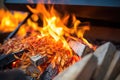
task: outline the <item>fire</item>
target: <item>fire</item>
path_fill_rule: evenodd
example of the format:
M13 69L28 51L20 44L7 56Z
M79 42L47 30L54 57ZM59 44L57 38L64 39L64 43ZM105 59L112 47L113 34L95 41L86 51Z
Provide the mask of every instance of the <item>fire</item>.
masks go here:
M75 15L71 16L73 17L73 22L74 26L73 24L72 28L68 28L65 24L68 20L69 19L69 15L67 15L62 19L61 20L60 16L54 8L54 6L51 7L49 11L45 8L44 4L38 4L36 8L34 9L29 6L27 6L29 10L35 14L39 15L42 14L42 17L40 17L43 21L43 28L40 29L41 34L44 35L50 35L57 41L61 40L63 42L64 46L65 47L70 50L70 48L65 39L63 36L71 37L71 34L76 34L78 38L81 38L85 44L86 44L91 48L93 47L92 44L91 44L83 37L86 30L88 30L91 28L88 26L84 26L81 28L79 28L79 25L81 22L75 18Z
M76 19L75 15L71 15L67 14L66 13L64 17L61 17L60 13L57 12L54 8L54 6L52 6L47 9L46 8L43 4L38 4L36 8L35 9L30 7L31 6L27 5L28 8L33 14L29 20L23 25L21 27L18 33L17 34L18 36L7 41L0 49L3 49L6 54L10 53L11 52L18 51L22 49L26 49L30 52L27 52L27 54L23 54L22 58L20 58L19 62L13 62L13 66L14 66L19 63L21 63L23 68L24 62L26 67L28 67L29 66L31 62L30 61L31 56L35 56L35 55L39 54L43 56L47 56L48 59L45 64L37 66L40 71L43 72L48 65L48 64L52 64L53 67L59 66L58 70L61 71L65 68L72 64L73 64L79 60L80 60L80 57L73 52L68 43L69 39L71 39L79 41L81 40L82 42L83 43L87 45L91 48L93 48L93 45L88 42L84 37L85 30L86 31L90 29L89 25L84 26L80 27L79 26L82 22ZM3 17L1 21L0 30L7 31L13 31L18 24L23 20L23 15L26 16L26 14L16 13L13 14L15 15L11 15L11 13L5 13L9 15L4 17ZM67 25L70 17L72 17L72 18L71 29L70 27L69 29ZM41 27L41 25L39 26L37 22L39 19L43 21L43 25ZM9 26L11 30L6 30L6 26L7 27ZM32 17L32 21L31 19ZM76 36L73 36L74 35Z
M66 48L70 49L63 36L71 37L71 34L76 34L78 38L82 39L84 43L88 45L91 48L93 48L92 44L89 43L83 36L85 31L90 29L90 27L88 26L84 26L79 28L79 24L81 23L80 21L76 19L75 15L71 16L73 17L73 23L72 21L73 25L72 28L66 28L68 27L64 24L66 24L70 16L69 14L65 16L65 17L61 19L59 13L58 14L56 10L55 10L53 6L51 7L49 11L47 10L43 4L38 4L36 8L37 9L34 9L29 6L27 6L34 14L32 15L32 19L35 21L37 21L40 17L43 21L43 28L40 28L37 23L34 22L29 19L28 20L26 24L28 25L23 25L20 30L19 29L18 35L24 36L29 29L32 28L34 30L38 30L40 31L42 36L45 35L43 36L47 35L51 35L56 41L61 40L62 40L64 44L64 48L66 45ZM2 15L1 17L0 15L1 20L0 18L0 31L3 32L12 32L17 27L20 22L24 20L24 19L27 15L27 13L16 12L10 13L9 11L2 9L1 8L0 12ZM38 16L40 15L42 14L42 16ZM29 26L30 28L28 28Z
M7 10L1 9L0 10L0 14L1 12L0 19L0 31L3 32L10 32L14 30L23 19L24 21L24 19L27 15L27 13L15 12L15 11L12 13Z

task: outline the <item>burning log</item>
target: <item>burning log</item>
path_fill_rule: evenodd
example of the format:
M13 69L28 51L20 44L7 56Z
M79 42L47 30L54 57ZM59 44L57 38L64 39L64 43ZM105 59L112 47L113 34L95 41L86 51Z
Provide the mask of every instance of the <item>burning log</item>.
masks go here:
M40 55L36 55L31 57L30 58L32 62L35 66L38 66L42 64L48 60L47 56L44 56L44 57Z
M28 76L29 75L33 77L33 78L37 78L40 74L41 73L39 69L35 66L31 64L32 65L30 65L26 68L26 72Z
M119 73L120 71L120 62L119 64L120 60L120 51L116 51L116 52L113 59L107 72L105 76L104 80L114 80Z
M70 47L72 48L75 53L77 53L78 56L82 56L82 57L88 54L89 53L93 52L93 50L86 45L82 43L78 42L80 41L75 41L71 40L69 42Z
M52 80L58 73L58 69L56 65L54 68L52 64L49 64L49 65L40 77L40 80Z
M11 53L6 55L4 54L0 56L0 69L2 69L9 64L15 61L16 60L17 60L15 56L21 57L22 55L25 51L26 50L20 50L22 51Z
M87 55L80 61L74 64L59 74L57 74L59 75L55 77L54 80L90 80L91 76L95 69L97 65L97 60L96 56L93 55L93 54L89 54Z
M103 80L103 79L105 75L108 70L108 68L112 60L114 54L116 50L116 48L112 43L108 42L104 44L98 48L96 50L94 53L94 54L98 59L98 65L96 70L93 76L93 80Z

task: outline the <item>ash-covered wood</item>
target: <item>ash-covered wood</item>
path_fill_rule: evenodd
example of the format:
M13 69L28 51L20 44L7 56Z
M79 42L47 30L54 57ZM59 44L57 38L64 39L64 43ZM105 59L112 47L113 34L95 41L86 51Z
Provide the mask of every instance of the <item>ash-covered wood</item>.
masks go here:
M96 56L93 55L93 54L89 54L87 55L80 61L72 65L68 68L59 74L57 74L59 75L55 77L54 80L90 80L91 76L95 69L97 65L97 60Z
M35 66L38 66L44 63L49 59L47 58L49 57L40 55L36 55L31 57L30 58L32 62Z
M39 80L52 80L58 73L58 69L56 65L53 69L53 67L52 64L50 64L43 73L42 75L41 75Z
M116 48L112 43L108 42L102 45L98 48L97 49L94 53L94 54L98 59L98 64L96 65L98 65L96 70L93 76L93 80L103 80L105 76L106 72L107 72L112 60L116 50Z
M27 75L29 75L33 77L33 78L37 78L40 74L41 73L39 69L35 66L31 64L31 65L28 66L26 70Z
M89 53L93 52L93 50L86 45L82 43L81 43L78 41L76 41L70 40L69 43L70 46L73 50L78 56L82 56L82 57L88 54Z
M44 63L49 59L47 58L49 57L45 56L40 59L36 61L36 65L38 66Z
M104 78L104 80L114 80L120 72L120 51L116 51L116 52L112 61L106 74Z

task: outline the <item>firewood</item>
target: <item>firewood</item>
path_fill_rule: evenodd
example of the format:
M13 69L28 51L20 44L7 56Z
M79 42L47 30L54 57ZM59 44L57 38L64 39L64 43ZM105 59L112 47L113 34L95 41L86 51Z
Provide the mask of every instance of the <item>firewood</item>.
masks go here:
M78 41L76 41L70 40L69 43L70 46L73 50L78 56L82 56L82 57L88 54L89 53L93 52L93 50L86 45L82 43L81 43Z
M98 65L96 70L93 76L93 80L103 80L104 77L106 73L111 62L113 57L116 50L116 48L112 43L108 42L102 45L98 48L96 50L94 53L94 54L98 59L98 64L96 65Z
M115 80L120 80L120 72L119 74L116 78Z
M58 73L58 67L56 65L54 68L52 64L49 64L45 71L44 71L42 75L41 75L39 80L52 80Z
M82 59L82 60L72 65L68 68L66 69L55 77L53 80L90 80L91 76L95 69L97 65L97 60L96 56L93 55L93 54L89 54L87 55L83 58Z
M35 66L31 64L32 65L30 65L26 68L26 72L28 76L29 75L33 77L38 77L40 74L41 73L39 69Z
M116 76L119 74L120 70L120 51L116 51L116 52L113 59L107 72L105 76L104 80L115 80Z
M42 64L48 60L47 56L36 55L31 57L30 58L32 62L35 66L38 66Z

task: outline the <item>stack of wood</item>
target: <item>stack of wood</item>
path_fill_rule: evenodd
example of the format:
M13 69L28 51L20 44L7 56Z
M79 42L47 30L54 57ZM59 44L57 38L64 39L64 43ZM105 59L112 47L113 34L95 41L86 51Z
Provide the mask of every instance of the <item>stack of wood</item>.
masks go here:
M83 56L83 58L78 62L66 69L55 77L54 80L120 80L120 51L116 49L116 47L110 42L108 42L104 44L99 47L93 52L88 54L87 52L86 54L86 49L85 45L75 44L75 42L71 42L70 44L73 50L77 53L78 53L79 56ZM80 51L79 45L82 46L82 51ZM76 47L76 49L74 45L78 46ZM82 52L82 54L80 53L79 52ZM83 55L84 53L84 57Z

